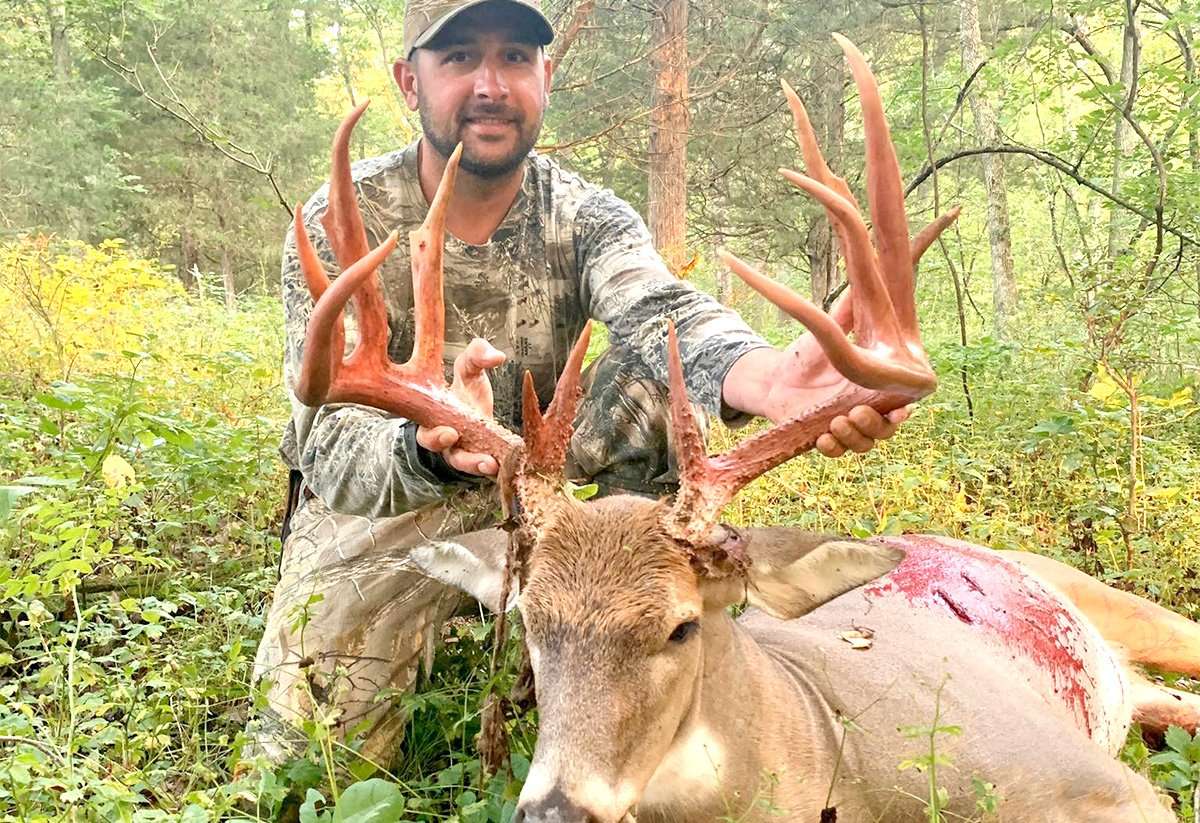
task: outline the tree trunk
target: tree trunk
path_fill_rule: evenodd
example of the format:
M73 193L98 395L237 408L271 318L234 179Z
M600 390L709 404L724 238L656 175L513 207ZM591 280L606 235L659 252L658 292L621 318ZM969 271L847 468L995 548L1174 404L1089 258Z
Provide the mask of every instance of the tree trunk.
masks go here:
M1195 87L1200 77L1197 66L1197 60L1191 44L1195 42L1195 36L1191 25L1181 24L1177 31L1177 42L1184 60L1186 84L1183 93L1183 105L1186 106L1188 101L1188 90ZM1200 180L1200 124L1194 116L1188 128L1188 154L1193 171ZM1194 262L1195 279L1197 292L1200 293L1200 255ZM1200 312L1200 303L1196 307Z
M177 275L187 291L194 291L197 287L195 273L198 269L199 259L199 252L193 235L189 226L186 223L180 226L180 257L181 263Z
M1126 4L1126 20L1123 28L1122 57L1119 74L1119 102L1125 112L1132 112L1138 93L1137 81L1140 46L1133 9ZM1125 161L1130 151L1133 133L1126 118L1118 114L1115 120L1113 144L1113 166L1111 190L1114 195L1120 195L1125 171ZM1127 244L1122 237L1123 214L1117 208L1110 212L1108 247L1109 260L1113 261Z
M986 220L988 232L993 286L993 307L995 327L1003 335L1016 307L1018 298L1012 255L1005 175L1002 155L989 153L981 156L982 171L987 203ZM960 0L960 21L963 72L969 77L985 60L979 17L979 0ZM980 142L987 147L1000 143L996 114L985 95L973 90L969 94L970 104Z
M46 5L50 34L50 45L56 80L63 81L69 80L72 64L67 28L67 17L66 0L47 0Z
M715 268L715 289L718 302L726 306L732 306L733 290L733 278L731 272L726 266L719 264ZM725 248L726 240L723 228L726 224L726 216L723 208L718 207L715 214L717 229L714 239L716 249Z
M221 264L224 292L224 301L227 310L233 311L237 308L236 297L236 288L232 261L228 246L222 244L221 251Z
M233 266L226 233L226 222L223 214L218 210L217 215L218 225L221 230L221 267L225 306L227 310L232 311L236 310L236 287Z
M652 68L654 75L649 153L648 202L649 226L657 248L672 271L677 273L686 262L687 140L689 124L687 60L688 0L655 0L654 11Z
M836 55L828 47L823 47L820 56L814 56L810 70L812 97L807 109L825 158L831 169L836 173L842 170L843 157L845 109L844 104L845 69L840 53ZM817 305L823 305L830 294L840 282L838 263L839 254L832 226L823 211L819 211L809 227L806 245L807 256L810 267L810 280L812 299ZM781 314L781 319L790 316Z

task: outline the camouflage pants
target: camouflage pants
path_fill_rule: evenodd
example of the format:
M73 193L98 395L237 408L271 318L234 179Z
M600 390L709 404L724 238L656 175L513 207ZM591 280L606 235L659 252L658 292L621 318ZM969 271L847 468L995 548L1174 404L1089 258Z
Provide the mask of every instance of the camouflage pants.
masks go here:
M361 738L363 755L384 766L396 756L407 719L400 706L400 696L413 689L423 661L428 670L444 621L465 604L466 595L422 575L408 560L409 549L433 537L451 537L494 524L499 510L491 486L483 486L398 517L373 519L331 512L318 498L308 496L293 515L291 532L282 550L281 573L254 666L254 678L266 703L250 724L243 761L263 757L276 764L302 751L305 739L298 726L308 719L329 723L340 736ZM676 476L667 446L667 389L647 376L637 355L620 348L609 350L590 366L584 378L585 396L578 413L567 475L599 483L602 493L627 492L656 496L672 492Z

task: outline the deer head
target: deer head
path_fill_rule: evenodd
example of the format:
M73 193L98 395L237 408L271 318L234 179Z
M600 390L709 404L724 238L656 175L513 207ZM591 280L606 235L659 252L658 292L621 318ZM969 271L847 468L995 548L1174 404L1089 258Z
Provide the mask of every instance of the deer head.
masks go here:
M295 228L300 259L317 305L309 325L297 394L304 403L349 402L371 404L428 426L450 425L459 430L464 449L492 454L501 466L501 486L513 486L528 547L518 601L535 676L540 713L539 743L519 815L532 820L617 821L634 806L696 707L694 698L710 656L717 654L726 607L745 600L783 618L796 616L893 568L900 555L882 546L840 541L799 541L785 530L740 532L719 523L720 510L746 483L810 448L834 417L864 403L884 413L926 395L936 384L920 342L913 296L914 262L956 214L945 215L910 242L899 170L874 79L856 47L839 37L860 91L866 124L868 191L874 227L873 239L846 184L826 167L801 102L784 84L810 175L784 171L785 178L820 201L836 228L852 289L831 316L729 254L722 258L743 279L806 326L850 383L830 402L746 440L725 455L708 457L687 400L674 329L668 332L673 443L680 461L681 488L673 500L652 501L620 496L583 504L562 491L562 468L571 430L588 330L576 345L544 417L527 376L522 438L464 403L443 380L441 259L446 205L451 195L459 154L452 155L425 222L410 238L416 309L416 349L407 364L391 364L385 350L386 320L375 270L396 243L395 235L369 252L349 173L347 139L363 108L353 111L337 133L326 227L343 274L331 285L312 249L297 209ZM494 609L502 609L504 566L493 549L503 538L430 542L412 555L432 575L466 590ZM353 298L361 329L359 345L344 361L340 312Z

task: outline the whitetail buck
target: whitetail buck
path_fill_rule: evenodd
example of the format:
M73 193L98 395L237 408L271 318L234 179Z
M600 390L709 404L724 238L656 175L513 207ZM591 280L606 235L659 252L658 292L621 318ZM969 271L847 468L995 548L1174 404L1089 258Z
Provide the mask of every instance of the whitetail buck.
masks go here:
M544 419L527 379L523 439L456 397L443 379L441 256L445 207L453 187L458 154L451 161L424 225L411 235L417 314L416 351L406 365L391 364L385 352L386 321L374 270L395 245L395 235L369 252L345 158L353 114L336 138L329 230L344 273L330 286L296 216L297 242L317 305L310 322L299 394L303 401L368 403L429 425L450 425L461 431L463 448L495 455L519 503L523 551L507 552L499 529L423 545L412 556L431 574L495 608L518 607L536 681L540 734L517 817L527 823L615 823L619 821L926 821L931 778L899 764L922 755L937 757L936 788L946 790L943 820L979 818L973 779L995 785L1000 820L1108 823L1173 820L1149 783L1114 758L1136 711L1149 720L1196 721L1194 702L1131 680L1113 640L1127 643L1129 658L1195 670L1198 627L1137 598L1111 590L1051 560L1013 558L943 537L909 536L856 541L810 535L788 528L735 529L718 523L719 510L749 480L810 448L834 416L862 403L886 412L930 393L935 383L919 338L913 296L914 262L954 215L942 217L910 243L899 170L873 77L858 50L842 39L864 109L872 237L847 186L825 166L800 101L787 89L809 175L783 174L822 203L837 229L853 289L834 319L730 256L725 260L740 276L811 329L846 380L835 401L744 441L725 456L707 458L687 401L673 331L669 334L673 436L683 484L673 501L615 497L582 504L562 491L561 476L587 334L578 342ZM361 341L344 363L340 312L354 296ZM951 726L962 731L912 736L905 727ZM519 596L505 597L509 570L519 579ZM745 601L752 607L735 620L728 608Z

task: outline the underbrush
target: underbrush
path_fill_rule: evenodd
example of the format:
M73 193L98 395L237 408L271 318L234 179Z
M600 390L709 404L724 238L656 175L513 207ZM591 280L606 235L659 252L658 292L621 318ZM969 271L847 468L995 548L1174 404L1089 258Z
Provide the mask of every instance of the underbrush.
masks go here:
M88 249L32 240L0 248L0 358L7 366L0 381L0 820L203 821L276 818L289 804L303 821L387 819L508 821L532 751L536 726L530 715L512 722L512 771L483 781L474 743L484 694L507 689L516 668L516 645L497 683L486 679L492 624L483 619L453 621L429 682L411 698L406 753L396 764L370 764L313 725L310 755L274 772L233 777L250 706L249 674L276 568L284 476L274 450L287 412L277 374L282 330L276 300L243 295L236 311L188 295L152 261L139 260L116 242ZM1127 398L1078 344L1058 337L1066 317L1031 317L1019 346L985 338L965 349L938 326L926 336L943 385L896 437L861 458L796 460L746 489L727 512L732 523L781 523L858 536L926 530L1004 548L1029 548L1064 559L1109 583L1137 591L1192 617L1200 616L1200 423L1193 371L1164 369L1142 375L1135 418ZM1181 798L1181 819L1190 820L1200 749L1174 732L1158 754L1132 740L1126 757ZM967 411L959 369L966 369L974 409ZM717 431L714 450L746 433Z

